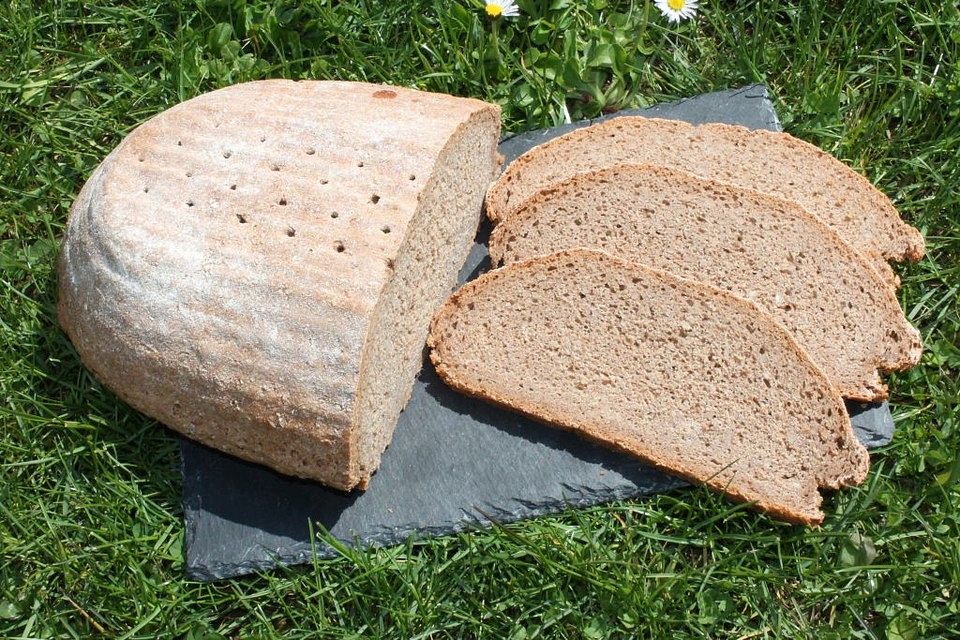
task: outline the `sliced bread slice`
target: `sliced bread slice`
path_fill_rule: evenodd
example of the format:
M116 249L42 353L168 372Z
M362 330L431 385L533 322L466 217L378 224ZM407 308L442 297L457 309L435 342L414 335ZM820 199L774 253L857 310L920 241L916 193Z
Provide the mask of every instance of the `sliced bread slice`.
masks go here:
M860 255L827 226L793 202L653 165L621 165L575 176L535 194L492 232L489 249L495 264L510 263L575 247L599 249L683 277L708 283L752 300L786 326L845 398L868 401L884 399L888 393L877 372L906 369L918 363L922 350L919 332L908 323L893 292Z
M824 519L818 487L836 488L862 482L870 465L867 451L855 438L841 398L791 335L751 302L714 287L686 280L596 251L574 249L510 265L485 274L453 294L434 316L428 341L433 362L442 380L456 389L628 453L665 470L713 488L791 522L817 524Z
M739 186L773 194L799 203L838 232L853 248L866 255L887 280L896 280L886 260L917 260L924 254L924 241L919 231L903 222L890 200L861 175L819 148L783 133L719 124L693 125L678 121L637 117L621 117L565 134L530 150L512 163L490 189L486 199L487 215L495 222L509 217L531 194L582 171L589 171L624 162L655 163Z

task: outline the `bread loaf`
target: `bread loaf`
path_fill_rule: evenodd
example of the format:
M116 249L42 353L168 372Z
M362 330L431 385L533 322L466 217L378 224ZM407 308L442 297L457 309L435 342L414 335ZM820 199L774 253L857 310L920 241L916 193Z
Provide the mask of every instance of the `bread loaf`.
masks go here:
M386 86L343 82L297 82L277 80L241 84L207 94L171 108L136 129L97 167L72 208L60 261L59 321L96 377L132 406L196 440L248 460L345 490L365 485L378 465L419 368L431 313L451 289L475 233L484 194L498 167L499 108L479 101Z
M919 333L908 323L894 295L864 259L827 226L793 202L654 165L622 165L576 175L533 195L493 231L489 249L495 264L510 263L575 247L599 249L682 277L706 282L754 301L787 328L845 397L865 401L882 400L888 393L877 372L905 369L918 363L922 350Z
M514 410L636 456L660 468L711 487L789 521L816 525L824 519L818 487L836 488L863 481L869 465L868 454L854 436L842 401L827 379L785 330L749 301L710 286L685 280L595 251L576 249L517 263L487 273L454 293L435 315L428 340L432 360L441 378L455 389Z
M924 253L923 238L917 230L904 223L888 198L875 188L868 180L822 150L787 134L720 124L693 125L679 121L623 116L560 136L528 151L511 164L490 190L486 199L487 216L496 221L508 218L531 194L575 174L621 163L652 163L793 200L821 219L871 262L884 278L895 283L895 276L885 260L918 260Z

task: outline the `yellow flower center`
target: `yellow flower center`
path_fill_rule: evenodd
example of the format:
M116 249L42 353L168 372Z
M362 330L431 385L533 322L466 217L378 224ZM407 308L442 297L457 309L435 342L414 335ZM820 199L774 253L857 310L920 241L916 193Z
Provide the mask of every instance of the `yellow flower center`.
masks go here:
M492 18L499 17L502 13L502 6L498 4L491 3L486 5L486 13ZM674 2L677 0L670 0L670 2ZM685 0L680 0L681 3Z
M667 3L670 8L675 11L679 11L683 9L686 4L686 0L668 0Z

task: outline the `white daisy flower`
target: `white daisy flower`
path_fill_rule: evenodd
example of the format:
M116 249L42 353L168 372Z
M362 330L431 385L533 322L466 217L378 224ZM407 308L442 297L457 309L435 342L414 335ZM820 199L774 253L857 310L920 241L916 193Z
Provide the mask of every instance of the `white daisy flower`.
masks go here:
M670 22L678 22L683 19L691 18L695 16L699 0L656 0L655 5Z
M514 0L486 0L485 11L490 18L497 18L501 16L508 17L515 17L519 15L519 9Z

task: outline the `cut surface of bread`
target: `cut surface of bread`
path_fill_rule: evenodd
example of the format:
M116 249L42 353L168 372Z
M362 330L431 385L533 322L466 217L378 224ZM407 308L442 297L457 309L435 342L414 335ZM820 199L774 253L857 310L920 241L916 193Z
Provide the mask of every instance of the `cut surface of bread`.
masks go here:
M862 482L870 465L866 449L855 439L841 398L789 334L752 303L724 291L594 251L575 249L512 264L485 274L453 294L434 316L428 343L437 373L451 387L628 453L665 470L713 488L791 522L815 524L823 520L819 487L835 488Z
M594 170L621 163L654 163L795 201L839 233L850 244L865 256L888 281L896 279L886 260L919 260L925 250L921 233L903 221L889 199L861 175L819 148L786 134L722 124L692 125L684 122L631 116L616 118L560 136L526 152L507 167L501 177L491 186L486 199L487 215L495 222L509 217L527 198L540 190L580 172Z
M510 263L575 247L598 249L684 278L702 281L752 300L787 328L845 397L865 401L883 400L888 392L877 371L902 370L918 363L922 350L919 332L908 323L893 292L857 252L821 221L793 202L653 165L620 165L571 177L529 198L513 215L496 227L489 242L493 264Z
M96 169L72 208L60 261L59 319L85 363L104 384L137 409L196 440L248 460L345 490L365 485L377 466L422 363L422 351L432 312L452 288L480 220L483 196L498 167L499 108L484 102L387 86L359 83L268 81L234 85L177 105L134 130Z

